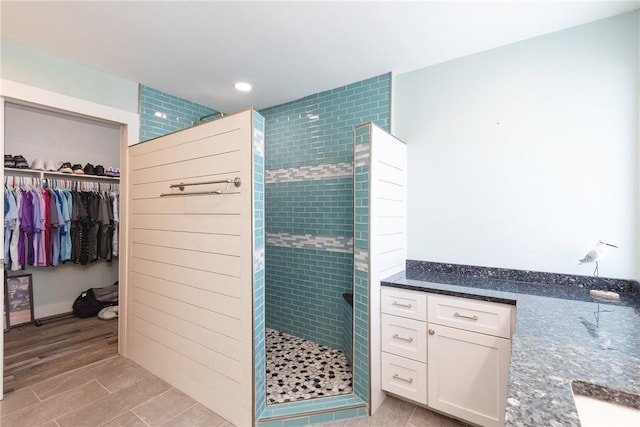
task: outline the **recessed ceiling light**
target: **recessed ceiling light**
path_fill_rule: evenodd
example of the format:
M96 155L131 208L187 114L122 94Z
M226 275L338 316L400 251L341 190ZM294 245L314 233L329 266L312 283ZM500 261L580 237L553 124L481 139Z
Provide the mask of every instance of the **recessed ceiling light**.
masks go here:
M251 91L252 87L251 84L250 84L246 82L238 82L234 84L235 89L236 89L240 91L245 92Z

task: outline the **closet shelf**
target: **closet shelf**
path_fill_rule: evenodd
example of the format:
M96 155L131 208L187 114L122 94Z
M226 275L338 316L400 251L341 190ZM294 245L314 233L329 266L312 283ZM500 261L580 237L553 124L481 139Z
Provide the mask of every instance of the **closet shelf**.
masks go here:
M119 177L99 176L95 175L75 174L39 170L4 167L5 175L35 176L43 179L49 177L55 177L60 179L75 180L98 180L112 182L119 182Z

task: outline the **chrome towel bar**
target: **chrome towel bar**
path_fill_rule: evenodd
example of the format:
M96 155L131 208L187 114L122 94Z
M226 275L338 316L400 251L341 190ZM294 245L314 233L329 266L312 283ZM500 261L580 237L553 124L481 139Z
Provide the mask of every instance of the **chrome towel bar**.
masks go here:
M178 193L161 193L160 197L186 196L197 195L214 195L225 194L229 184L234 184L236 188L241 186L241 181L240 177L235 177L221 180L207 181L198 182L192 183L184 183L172 184L168 187L173 188L177 188L182 192ZM216 190L193 192L183 192L185 187L189 186L204 185L208 185L210 184L227 184L224 190Z

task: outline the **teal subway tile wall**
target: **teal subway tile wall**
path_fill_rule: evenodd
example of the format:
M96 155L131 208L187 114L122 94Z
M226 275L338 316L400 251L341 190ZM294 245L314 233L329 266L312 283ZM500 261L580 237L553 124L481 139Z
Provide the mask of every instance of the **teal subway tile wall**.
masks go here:
M353 308L346 300L342 303L343 307L342 343L341 347L349 363L349 364L353 365Z
M268 246L266 253L267 288L266 292L267 310L267 326L271 328L311 340L333 348L342 349L343 307L344 300L341 294L351 292L352 284L353 255L348 253L274 246ZM269 286L276 280L278 285Z
M358 127L354 131L354 169L354 203L355 207L354 224L355 233L354 240L354 337L354 361L353 365L354 375L354 393L364 401L369 401L369 291L370 287L368 270L369 266L368 258L370 217L369 212L370 201L369 196L370 146L372 130L372 124L368 123Z
M343 292L353 292L353 240L354 206L353 179L354 127L366 122L373 122L383 129L389 130L391 75L387 74L306 97L296 101L262 110L266 120L266 268L266 326L343 350Z
M216 110L160 91L140 84L139 89L140 137L140 141L144 141L193 126L198 123L199 119L206 115L218 113Z
M265 138L265 121L263 116L253 110L252 116L253 124L253 247L254 255L253 282L254 353L254 361L255 419L259 418L262 411L266 406L266 378L265 303L265 204L264 166Z

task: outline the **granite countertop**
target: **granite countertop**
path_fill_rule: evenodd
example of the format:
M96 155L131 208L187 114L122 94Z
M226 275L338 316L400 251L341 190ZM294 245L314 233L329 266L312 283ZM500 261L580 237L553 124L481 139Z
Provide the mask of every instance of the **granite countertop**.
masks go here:
M574 276L569 280L560 280L554 284L491 277L500 274L477 274L473 273L455 274L426 269L407 262L407 271L383 280L382 285L516 305L516 328L513 336L509 384L507 394L506 426L580 426L572 391L599 396L630 406L640 407L640 293L633 283L616 280ZM598 308L598 302L589 296L589 289L613 290L621 294L618 302L600 302L600 319L597 327L594 313Z

